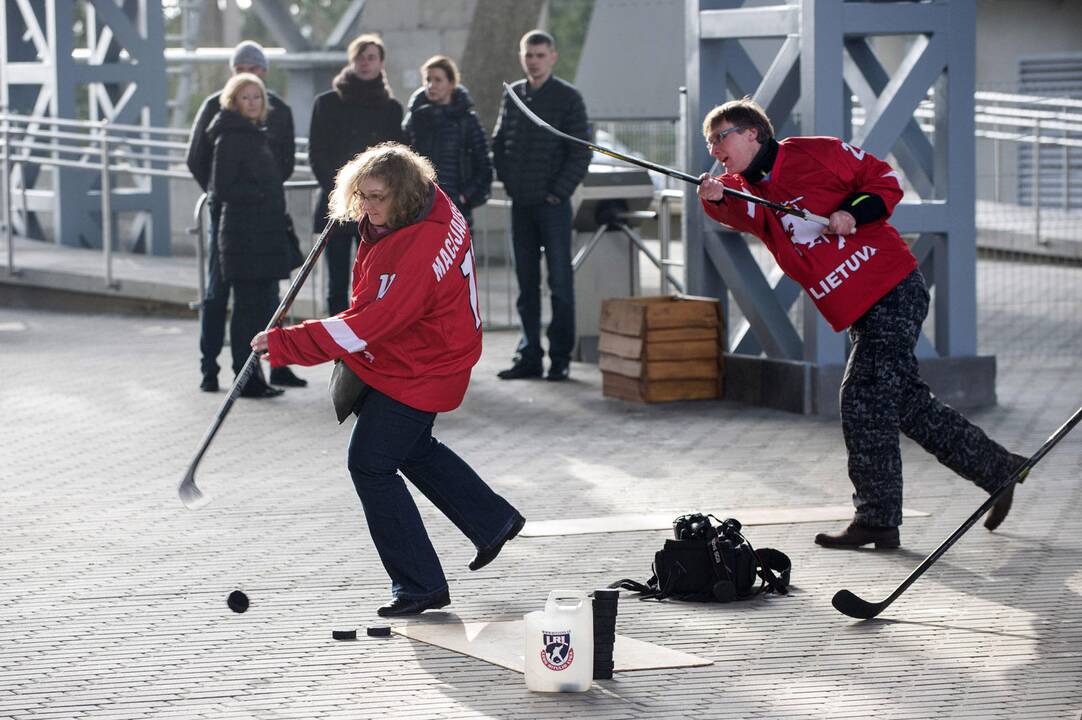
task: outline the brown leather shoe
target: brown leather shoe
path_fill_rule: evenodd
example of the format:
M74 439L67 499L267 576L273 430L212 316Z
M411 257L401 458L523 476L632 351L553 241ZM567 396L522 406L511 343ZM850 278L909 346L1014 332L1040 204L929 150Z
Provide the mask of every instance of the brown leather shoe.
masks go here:
M1028 470L1021 474L1015 483L1002 494L986 515L984 526L990 531L994 531L1004 521L1012 506L1015 485L1023 483L1028 474ZM1012 453L1012 474L1029 459Z
M899 531L897 527L879 528L864 527L852 521L848 527L837 533L818 533L815 538L815 543L821 546L831 548L856 549L869 544L874 544L877 549L894 549L900 546Z

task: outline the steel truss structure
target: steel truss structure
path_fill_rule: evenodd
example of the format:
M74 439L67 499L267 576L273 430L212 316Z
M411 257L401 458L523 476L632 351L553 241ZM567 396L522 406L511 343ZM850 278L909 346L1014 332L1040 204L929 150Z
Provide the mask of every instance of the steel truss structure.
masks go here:
M163 19L159 0L2 0L0 10L0 105L10 112L31 116L37 120L27 132L53 132L53 143L60 145L66 138L50 119L78 119L149 127L166 125L167 99ZM61 151L50 152L46 146L13 150L10 190L25 199L25 205L16 208L11 221L21 235L43 238L39 214L52 214L52 234L60 244L101 248L101 175L71 166L54 166L46 173L31 159L42 152L57 159ZM165 255L171 250L167 181L159 177L130 177L125 185L113 183L110 198L114 213L132 213L131 223L106 225L125 228L125 237L111 241L125 248Z
M972 0L932 0L928 2L796 0L787 4L747 8L738 0L686 0L688 67L687 138L701 138L701 120L714 105L749 94L766 109L781 137L792 134L836 136L890 161L904 174L908 194L891 219L900 232L916 236L913 249L934 292L934 339L922 337L917 352L923 358L966 358L976 354L974 119L976 2ZM731 352L739 356L780 361L803 379L804 392L796 411L836 413L836 392L846 352L846 335L833 332L795 282L779 273L764 275L741 234L725 231L705 218L693 193L685 205L689 292L725 299L730 292L746 318L732 335ZM913 117L918 105L931 94L934 104L934 134L926 135ZM701 142L689 142L685 166L701 173L712 166ZM800 331L790 319L790 311L798 300L804 303ZM764 43L778 48L764 73L761 68ZM953 398L961 405L987 403L987 389L980 398ZM883 46L903 52L889 64L881 56ZM863 123L853 123L854 96L862 111Z

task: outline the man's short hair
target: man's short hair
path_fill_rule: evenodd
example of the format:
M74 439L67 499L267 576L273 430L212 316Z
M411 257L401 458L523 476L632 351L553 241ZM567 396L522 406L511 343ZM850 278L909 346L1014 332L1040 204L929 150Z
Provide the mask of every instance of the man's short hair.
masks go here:
M524 48L529 45L547 45L551 50L556 50L556 42L554 37L550 34L539 29L534 29L524 34L520 41L520 48Z
M764 143L774 136L774 127L761 106L748 96L744 98L727 102L712 109L705 117L703 123L703 132L704 138L708 138L720 123L727 121L734 127L753 128L757 130L757 138L760 143Z
M380 60L384 62L386 52L385 47L381 38L378 34L372 33L367 33L359 36L351 42L348 48L348 59L351 64L368 46L375 46L378 50L380 56Z

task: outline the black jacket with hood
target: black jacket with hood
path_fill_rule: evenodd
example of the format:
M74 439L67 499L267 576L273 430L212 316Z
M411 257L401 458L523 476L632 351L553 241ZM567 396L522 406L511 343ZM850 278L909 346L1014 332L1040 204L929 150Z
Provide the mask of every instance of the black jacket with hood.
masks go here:
M315 100L312 112L309 136L309 164L322 189L314 215L314 229L318 234L326 225L329 195L333 189L337 171L357 155L370 147L386 141L402 141L403 107L392 95L384 73L370 81L361 80L348 65L335 78L332 90L320 94ZM356 234L356 223L348 223L335 233Z
M484 130L473 108L472 97L463 85L454 88L449 105L439 105L428 100L423 87L414 92L409 101L409 111L403 124L405 140L415 151L431 160L437 172L438 184L460 209L465 210L483 204L489 197L493 175L488 145ZM460 196L465 196L465 203L461 202Z
M219 256L224 277L229 283L236 280L281 279L289 277L291 266L291 254L286 229L284 192L280 166L271 147L267 131L232 110L222 110L211 122L206 132L213 144L209 193L221 207L218 241Z

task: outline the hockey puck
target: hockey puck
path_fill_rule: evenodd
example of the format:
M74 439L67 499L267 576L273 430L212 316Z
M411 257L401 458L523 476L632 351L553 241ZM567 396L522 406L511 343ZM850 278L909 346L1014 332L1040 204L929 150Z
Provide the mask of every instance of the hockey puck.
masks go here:
M335 640L357 640L357 634L355 629L345 629L343 630L332 630L332 638Z
M373 637L389 637L391 634L391 630L390 626L385 625L367 626L367 635Z
M239 614L244 612L250 607L249 599L243 591L237 590L233 590L227 598L227 605L232 611Z

